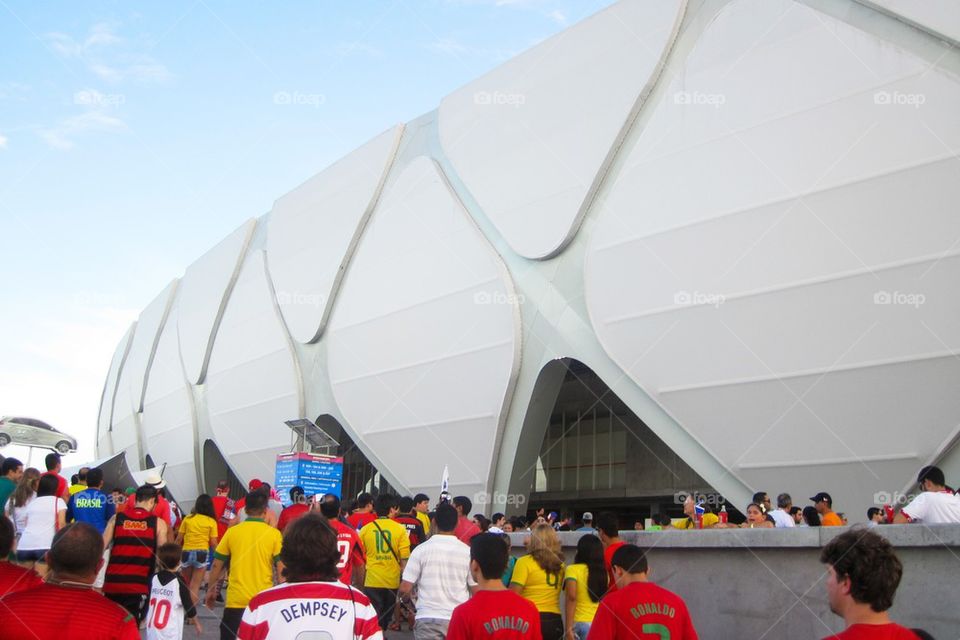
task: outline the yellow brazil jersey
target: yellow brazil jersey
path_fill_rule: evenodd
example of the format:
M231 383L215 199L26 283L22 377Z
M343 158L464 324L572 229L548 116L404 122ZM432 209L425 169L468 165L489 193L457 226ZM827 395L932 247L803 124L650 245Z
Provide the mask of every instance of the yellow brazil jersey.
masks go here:
M417 518L421 523L423 527L425 535L429 536L430 532L430 519L428 515L424 513L417 511L415 514Z
M570 580L576 582L576 604L574 614L574 622L592 623L599 605L599 601L595 602L591 600L588 590L588 565L581 563L579 564L573 564L567 567L564 576L564 584Z
M547 574L531 555L525 555L516 561L510 584L517 584L523 587L521 595L532 602L541 613L560 613L559 602L564 573L563 564L559 574Z
M404 560L410 556L410 543L406 528L392 519L381 517L367 524L360 530L359 534L366 556L366 572L364 586L368 587L396 589L400 586L401 571L397 558Z
M282 536L279 531L258 518L248 518L247 520L228 529L219 543L214 553L215 558L225 561L230 560L229 579L225 605L228 608L245 608L253 597L262 591L273 586L273 565L279 557L282 545Z
M208 516L201 514L192 514L185 517L180 525L179 533L183 535L183 551L205 550L209 549L210 541L217 538L218 531L216 521Z

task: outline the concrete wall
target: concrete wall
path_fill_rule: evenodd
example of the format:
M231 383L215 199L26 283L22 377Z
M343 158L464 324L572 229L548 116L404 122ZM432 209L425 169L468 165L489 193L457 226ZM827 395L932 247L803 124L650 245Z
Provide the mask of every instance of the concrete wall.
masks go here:
M647 548L651 580L685 598L700 638L722 640L730 638L792 640L822 638L843 629L843 621L829 611L824 584L826 573L819 559L821 547L847 528L802 528L794 530L726 530L645 532L623 531L621 538ZM891 615L900 624L926 630L939 640L960 638L960 591L957 587L960 570L960 525L889 525L879 529L894 545L905 569ZM581 534L562 533L561 538L569 563ZM516 554L522 553L523 534L513 534Z

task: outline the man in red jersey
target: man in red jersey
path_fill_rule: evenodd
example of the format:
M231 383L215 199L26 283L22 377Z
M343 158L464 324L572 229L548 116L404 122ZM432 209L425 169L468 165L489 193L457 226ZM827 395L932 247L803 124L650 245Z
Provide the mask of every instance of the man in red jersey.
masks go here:
M603 597L588 634L588 640L628 640L657 636L674 640L697 640L697 634L684 601L678 595L648 581L648 564L642 549L633 544L622 544L613 555L612 564L618 590Z
M7 560L15 540L15 533L13 524L6 516L0 515L0 597L17 592L29 589L39 585L43 582L39 575L31 569L27 569Z
M60 473L62 467L61 460L61 456L55 452L51 452L45 456L45 465L47 470L42 476L50 475L56 477L58 481L57 496L63 499L65 503L69 501L70 495L68 482Z
M155 552L158 547L168 542L168 528L165 522L154 513L157 501L157 490L153 485L146 484L136 489L134 507L114 516L108 523L102 538L106 545L112 545L110 558L105 574L103 592L107 597L125 608L140 622L145 614L145 606L155 565Z
M377 519L377 515L374 511L374 503L373 496L368 493L363 493L358 496L356 503L356 509L347 518L348 523L358 531L371 522Z
M340 571L340 580L345 584L350 585L354 583L362 585L364 581L366 560L362 543L356 530L339 520L339 515L341 506L339 498L332 494L325 494L318 503L320 512L328 521L330 525L337 533L337 548L340 555L336 568Z
M454 608L446 636L446 640L537 640L541 639L540 614L533 603L505 587L501 579L506 568L509 552L501 537L497 534L481 533L470 540L471 573L477 584L477 589L472 598Z
M287 582L262 591L253 597L243 612L237 635L238 640L285 640L295 638L350 638L354 640L382 640L383 636L377 621L377 614L366 594L339 581L337 565L340 558L337 535L320 514L306 514L290 524L284 537L280 554L283 576Z
M919 637L910 630L891 621L887 612L893 603L894 596L902 575L902 565L889 542L881 536L868 529L857 528L837 536L827 544L821 552L820 561L827 565L826 591L831 611L844 619L846 630L829 638L829 640L855 640L862 639L885 640L914 640Z
M50 551L45 555L50 571L45 582L29 590L10 594L0 599L0 635L5 638L24 638L44 640L139 640L140 636L135 619L121 607L97 593L92 587L102 562L103 542L101 534L92 526L86 523L79 522L68 525L55 534Z
M295 486L290 489L289 494L291 501L291 505L284 508L281 513L278 522L277 528L282 533L289 524L309 511L309 505L306 499L304 489L299 486Z
M467 496L455 496L452 501L453 506L457 509L459 515L456 529L454 533L459 540L469 545L471 538L481 532L478 526L468 517L472 509L472 502Z
M618 589L611 562L613 556L617 549L626 544L619 537L619 522L616 514L609 512L603 512L598 515L595 523L599 536L604 548L604 561L609 580L607 594Z
M229 496L229 484L225 479L218 482L216 490L216 494L212 499L214 506L214 510L217 522L218 534L218 540L222 538L231 520L235 519L237 510L236 503Z
M416 517L414 507L414 501L412 497L407 496L400 498L398 506L398 513L394 520L403 525L407 530L410 541L411 552L420 544L426 540L426 535L421 521Z

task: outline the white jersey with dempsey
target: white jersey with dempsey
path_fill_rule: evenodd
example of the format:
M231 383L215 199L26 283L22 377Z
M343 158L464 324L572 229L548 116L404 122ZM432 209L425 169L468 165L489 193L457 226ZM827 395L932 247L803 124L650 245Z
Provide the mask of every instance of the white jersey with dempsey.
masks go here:
M378 623L376 612L369 599L363 592L339 582L323 582L318 581L282 584L263 591L253 598L244 612L238 634L238 640L384 640Z

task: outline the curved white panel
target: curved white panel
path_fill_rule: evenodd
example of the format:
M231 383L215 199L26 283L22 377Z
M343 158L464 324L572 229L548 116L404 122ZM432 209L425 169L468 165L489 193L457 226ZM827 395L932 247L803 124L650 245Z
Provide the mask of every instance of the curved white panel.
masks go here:
M291 432L284 421L301 417L301 391L298 373L267 277L263 251L253 251L245 259L213 344L206 381L206 396L210 422L218 447L244 482L254 478L273 478L276 453L291 450Z
M421 156L413 160L385 193L360 241L330 322L328 365L334 396L349 425L409 491L435 490L445 464L449 466L452 490L470 495L485 489L505 399L517 365L518 335L518 309L507 271L467 215L434 162ZM432 454L410 465L411 442Z
M960 43L960 3L955 0L857 0L863 3L903 19L908 23L926 31L942 39L948 40L955 45Z
M593 194L598 179L631 116L657 78L663 60L676 35L686 4L685 0L623 0L512 59L443 99L439 112L439 131L443 149L466 186L512 248L527 258L544 258L555 254L572 237Z
M194 416L191 397L179 352L177 329L178 303L174 303L159 339L149 375L144 397L143 413L140 418L142 434L146 441L144 449L157 466L167 464L164 476L173 495L181 502L193 500L198 493L196 469L194 458Z
M120 374L116 393L114 397L112 409L111 438L113 453L126 452L127 462L131 469L141 469L139 438L139 417L134 405L135 399L132 392L134 387L131 378L137 377L132 374L132 369L124 365Z
M786 487L780 472L792 458L797 488L855 471L865 481L904 477L930 457L954 427L959 406L942 384L960 376L957 360L943 357L960 346L960 260L958 256L960 172L960 86L955 76L885 41L791 0L740 0L727 6L707 29L666 90L620 172L602 202L587 255L585 286L590 317L602 344L621 367L729 467L750 483ZM746 32L771 34L760 42L743 36Z
M137 326L135 321L127 331L116 348L109 368L102 395L98 417L97 430L96 455L100 458L113 453L111 449L109 432L110 430L112 410L120 372L129 350L132 338Z
M269 217L267 243L270 275L273 281L278 303L289 331L296 340L306 343L313 342L323 331L330 309L330 301L335 295L344 271L365 222L377 199L405 128L399 125L384 132L276 201Z
M234 231L187 268L180 285L178 324L180 351L188 379L192 383L201 383L204 378L214 335L230 292L256 225L256 219L250 219Z
M164 325L177 288L178 280L173 280L141 313L138 319L136 331L124 367L130 387L134 411L141 411L144 386L160 335L160 331Z

